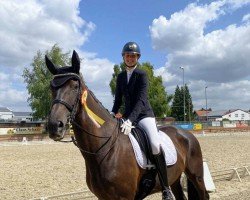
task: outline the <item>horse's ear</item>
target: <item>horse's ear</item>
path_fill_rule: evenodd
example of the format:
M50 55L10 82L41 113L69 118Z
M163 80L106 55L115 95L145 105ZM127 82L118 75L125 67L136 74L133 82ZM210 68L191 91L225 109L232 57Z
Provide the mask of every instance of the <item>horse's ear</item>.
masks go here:
M79 74L80 68L80 60L78 55L76 51L74 49L72 57L72 66L74 69L75 73Z
M57 68L51 61L47 56L46 54L45 56L45 60L47 67L52 74L55 75L56 75L58 71Z

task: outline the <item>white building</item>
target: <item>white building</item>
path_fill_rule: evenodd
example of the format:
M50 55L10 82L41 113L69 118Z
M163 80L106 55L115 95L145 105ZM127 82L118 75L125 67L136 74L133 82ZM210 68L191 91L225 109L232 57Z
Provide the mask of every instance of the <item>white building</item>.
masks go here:
M230 110L222 116L222 119L229 119L231 121L246 121L250 120L250 113L246 111L244 111L240 109L235 109L237 110Z
M13 113L9 108L5 107L0 107L0 121L3 120L3 121L8 120L12 120L13 118Z
M224 119L228 119L230 121L250 121L250 113L247 111L246 111L239 109L233 109L229 110L222 110L212 111L208 112L207 117L208 117L208 121L222 121ZM202 114L202 117L206 117L206 115L204 114Z
M6 107L0 107L0 121L13 121L17 122L24 121L28 122L33 121L32 112L14 112L8 108Z
M27 122L33 121L32 112L13 112L13 121L18 121L18 122L22 121L26 121Z

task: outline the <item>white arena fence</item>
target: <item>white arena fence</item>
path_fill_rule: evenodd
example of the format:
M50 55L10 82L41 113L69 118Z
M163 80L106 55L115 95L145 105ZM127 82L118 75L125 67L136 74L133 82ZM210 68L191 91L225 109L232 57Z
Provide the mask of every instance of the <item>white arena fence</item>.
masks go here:
M214 137L218 136L216 137L231 136L250 136L250 132L228 132L212 133L207 133L204 131L202 131L202 132L194 134L194 136L199 137Z
M61 143L55 142L51 140L50 142L50 140L38 141L27 141L27 139L23 139L23 140L19 142L17 141L4 142L0 142L0 147L3 146L7 147L8 146L25 146L40 145L58 144L63 144Z
M245 176L250 176L250 164L239 167L237 167L224 170L212 171L211 172L212 177L214 182L218 181L227 180L231 180L235 178L236 178L241 182L242 182L242 178L247 177Z

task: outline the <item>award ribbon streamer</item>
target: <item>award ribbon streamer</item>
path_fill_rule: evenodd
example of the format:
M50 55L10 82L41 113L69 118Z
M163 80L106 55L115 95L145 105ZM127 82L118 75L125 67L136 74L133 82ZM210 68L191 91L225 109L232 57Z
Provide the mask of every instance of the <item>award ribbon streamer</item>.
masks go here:
M81 102L85 109L88 115L97 122L101 125L103 125L105 122L103 119L98 116L89 108L88 108L87 104L86 100L87 102L87 97L88 93L87 90L84 90L82 95Z

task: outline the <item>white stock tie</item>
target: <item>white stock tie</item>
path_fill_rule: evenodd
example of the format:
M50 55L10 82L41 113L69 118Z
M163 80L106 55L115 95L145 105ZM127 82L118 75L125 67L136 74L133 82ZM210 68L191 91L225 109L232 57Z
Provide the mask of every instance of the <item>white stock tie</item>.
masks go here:
M127 76L127 77L128 82L127 80L128 84L131 77L132 73L129 72Z

